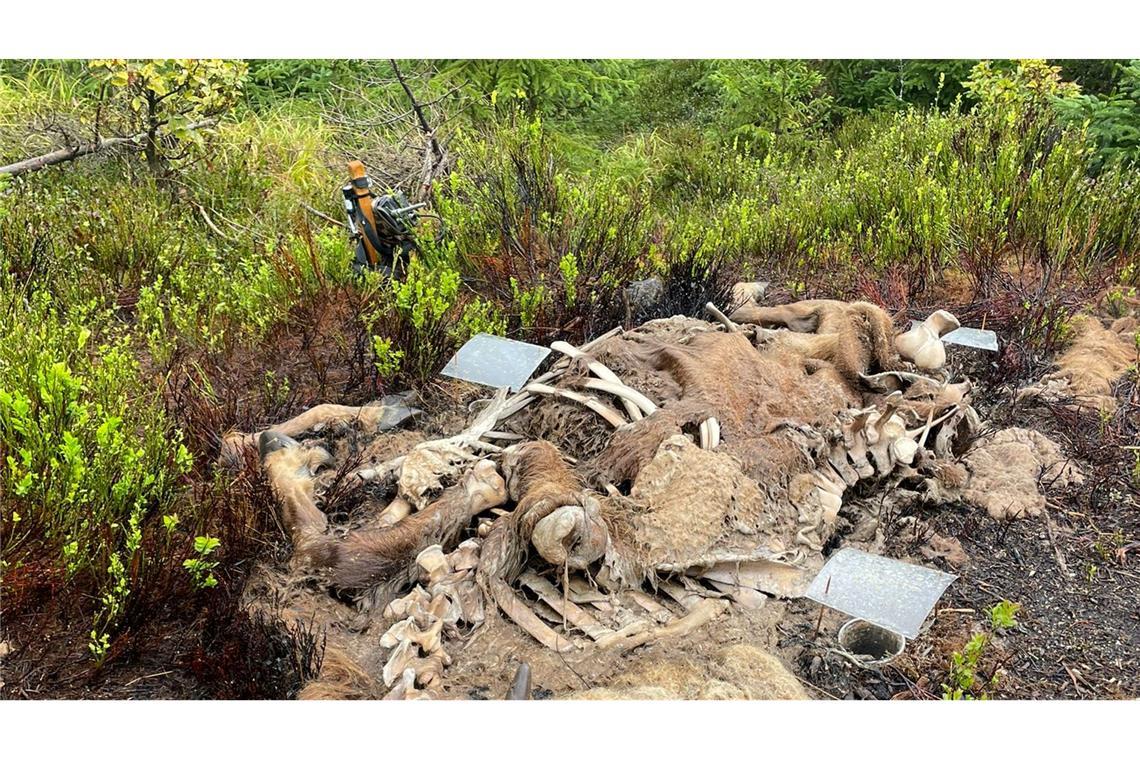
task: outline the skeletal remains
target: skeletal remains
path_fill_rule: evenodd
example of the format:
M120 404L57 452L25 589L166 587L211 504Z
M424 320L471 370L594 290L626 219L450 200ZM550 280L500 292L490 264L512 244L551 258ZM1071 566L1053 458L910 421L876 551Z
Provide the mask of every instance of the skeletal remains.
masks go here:
M750 301L717 324L681 317L655 321L628 332L612 331L579 348L555 341L553 367L514 395L501 388L457 436L423 442L389 461L362 463L346 480L381 502L363 526L346 532L331 524L319 504L336 468L323 436L346 425L367 436L380 436L416 415L405 397L386 397L378 404L358 408L324 405L256 435L227 436L223 454L232 461L255 444L293 545L293 563L360 606L382 611L387 629L378 641L388 652L381 676L391 698L441 697L450 642L499 611L545 646L563 653L586 646L624 650L703 626L732 604L757 607L767 598L799 596L833 530L846 493L861 482L927 481L932 492L952 492L962 478L957 460L981 424L969 402L970 382L951 383L939 373L946 358L937 336L958 324L951 314L938 312L918 328L895 338L891 319L873 304L818 300L766 308ZM651 618L612 630L570 599L597 601L619 591L632 593ZM683 604L685 615L672 620L652 598L661 589ZM556 631L535 612L557 610L565 632Z

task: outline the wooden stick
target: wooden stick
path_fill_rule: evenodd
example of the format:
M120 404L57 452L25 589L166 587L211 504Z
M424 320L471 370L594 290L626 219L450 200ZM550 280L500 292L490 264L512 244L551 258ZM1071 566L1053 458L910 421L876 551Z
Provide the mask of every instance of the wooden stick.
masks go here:
M45 154L0 167L0 174L8 174L17 176L69 161L116 146L127 144L134 144L147 136L146 131L127 137L115 137L97 140L96 142L80 145L73 148L64 148ZM194 130L214 125L217 119L209 118L189 125L187 129Z

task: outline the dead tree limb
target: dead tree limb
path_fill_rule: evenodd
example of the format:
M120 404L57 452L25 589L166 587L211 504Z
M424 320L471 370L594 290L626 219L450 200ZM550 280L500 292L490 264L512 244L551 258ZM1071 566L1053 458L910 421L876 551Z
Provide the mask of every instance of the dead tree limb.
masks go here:
M440 161L443 157L443 150L438 141L433 130L428 122L422 106L417 100L409 85L399 69L397 63L394 59L390 59L390 63L397 78L409 100L419 123L421 130L429 140L433 152Z
M131 136L100 139L90 143L64 148L42 155L24 160L5 166L0 166L0 174L7 174L17 176L76 159L90 154L121 145L138 143L148 135L145 131ZM194 130L215 125L217 120L211 118L190 124L187 129Z
M417 100L408 83L399 69L395 59L390 59L390 64L396 77L408 98L421 130L427 139L431 150L430 155L426 149L424 167L421 179L421 192L426 196L436 173L439 167L443 165L446 154L436 136L435 131L430 125L425 114L423 105Z
M337 225L342 228L347 228L347 225L340 221L324 213L304 202L300 202L301 207L308 211L315 216L331 224Z

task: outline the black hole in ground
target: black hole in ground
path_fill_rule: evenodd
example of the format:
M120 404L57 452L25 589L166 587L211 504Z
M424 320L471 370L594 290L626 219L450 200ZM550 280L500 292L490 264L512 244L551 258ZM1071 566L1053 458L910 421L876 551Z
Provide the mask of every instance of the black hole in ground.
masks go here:
M868 656L874 660L878 660L898 655L902 650L902 637L896 633L863 621L851 625L845 631L840 644L851 653L858 656Z

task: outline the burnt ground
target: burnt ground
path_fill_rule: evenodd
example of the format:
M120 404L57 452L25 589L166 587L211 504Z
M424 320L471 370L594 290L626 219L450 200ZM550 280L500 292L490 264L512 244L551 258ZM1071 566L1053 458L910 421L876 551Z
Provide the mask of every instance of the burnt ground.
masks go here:
M818 606L806 601L790 602L787 619L779 626L781 647L795 653L793 665L804 679L836 699L941 698L951 652L960 651L973 633L989 630L987 609L1004 599L1020 604L1017 627L997 636L979 665L986 676L1000 669L997 685L988 691L989 697L1022 699L1135 698L1140 695L1140 569L1135 550L1121 551L1140 534L1140 511L1134 503L1095 520L1058 502L1049 508L1052 531L1044 517L1002 525L967 508L945 508L923 516L922 522L942 536L957 538L970 561L958 569L941 560L924 561L919 551L924 542L910 525L887 542L888 555L921 560L959 575L931 615L929 630L907 645L905 653L879 671L858 668L832 650L835 632L845 618L828 611L817 638Z
M1055 408L998 404L987 413L997 424L1033 427L1051 436L1086 473L1085 483L1048 496L1045 516L1002 522L967 504L904 507L886 527L885 554L930 565L958 575L928 620L929 628L894 661L877 671L856 667L833 651L835 631L845 618L829 611L820 618L816 604L801 600L789 603L788 616L779 627L781 648L803 679L819 689L819 695L850 699L941 699L952 652L960 651L973 634L990 632L988 609L1004 599L1020 604L1015 628L993 636L978 669L987 679L997 673L997 683L984 694L995 699L1124 699L1140 697L1140 486L1134 476L1136 428L1139 424L1136 377L1126 375L1117 386L1118 409L1113 419ZM922 555L932 533L958 541L969 560L957 567L943 558Z

